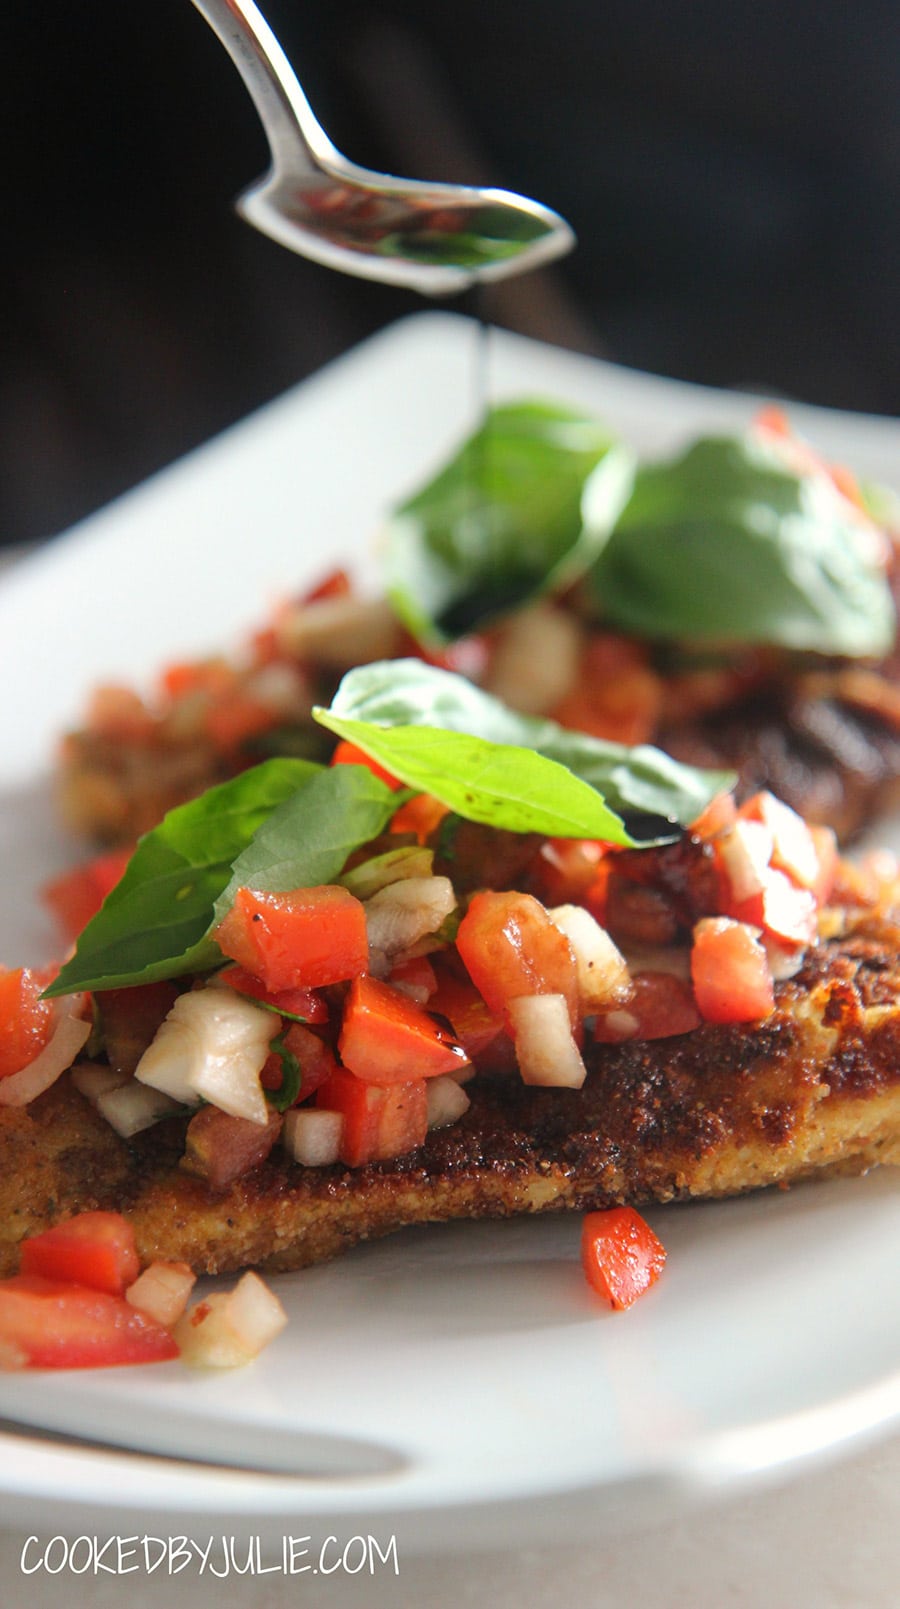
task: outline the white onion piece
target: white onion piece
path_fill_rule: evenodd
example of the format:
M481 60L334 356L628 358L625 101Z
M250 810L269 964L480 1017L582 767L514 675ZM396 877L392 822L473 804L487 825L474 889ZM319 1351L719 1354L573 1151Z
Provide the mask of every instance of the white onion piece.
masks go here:
M245 1273L231 1292L213 1292L189 1310L177 1323L173 1332L184 1362L199 1367L231 1367L243 1365L256 1356L286 1325L287 1317L281 1302L256 1273Z
M470 1106L470 1100L456 1079L449 1075L440 1075L426 1080L427 1120L429 1130L450 1125L456 1122Z
M130 1074L117 1071L109 1066L93 1063L83 1063L73 1068L71 1080L74 1086L92 1105L96 1106L98 1098L130 1081Z
M23 1069L0 1080L0 1105L17 1107L26 1105L46 1091L72 1063L90 1036L91 1024L73 1013L81 1005L82 996L65 997L57 1025L50 1039L38 1055Z
M585 907L567 904L550 909L549 914L554 924L567 938L575 956L579 992L584 1013L588 1014L605 1010L624 1001L631 991L631 979L626 961L609 934Z
M295 1161L306 1166L327 1166L339 1161L339 1150L343 1128L343 1115L336 1111L314 1108L293 1108L286 1113L282 1130L282 1144Z
M523 996L509 1001L507 1007L512 1029L518 1066L524 1083L535 1086L581 1088L586 1076L586 1068L572 1033L568 1005L563 994L548 994Z
M433 935L456 907L456 898L451 882L444 876L407 878L383 888L364 903L369 944L374 952L392 956L406 951L427 935Z
M121 1137L127 1139L169 1116L185 1110L184 1106L160 1091L129 1078L126 1082L100 1093L94 1103L98 1112Z
M278 1019L271 1013L228 988L209 987L180 994L138 1063L135 1078L186 1105L197 1106L203 1099L234 1116L265 1126L270 1111L258 1078L268 1056Z
M125 1299L134 1308L165 1327L171 1328L184 1313L196 1276L188 1265L181 1263L166 1263L158 1261L149 1265L125 1292Z

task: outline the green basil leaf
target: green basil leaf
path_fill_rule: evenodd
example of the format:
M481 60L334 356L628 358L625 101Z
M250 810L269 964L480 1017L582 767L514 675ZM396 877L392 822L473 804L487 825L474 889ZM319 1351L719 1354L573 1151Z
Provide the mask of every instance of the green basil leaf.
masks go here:
M170 977L221 962L220 952L207 936L217 900L229 882L233 864L275 807L300 788L322 769L302 760L273 759L205 792L202 796L170 811L160 824L140 840L123 876L79 938L74 956L65 964L47 994L54 995L82 989L111 988Z
M635 839L620 818L629 812L663 817L670 822L688 825L716 793L734 784L733 775L685 767L649 745L631 749L566 730L554 722L517 714L461 677L413 659L377 663L352 670L343 679L329 710L315 709L315 717L329 729L349 739L410 786L433 794L461 816L513 831L535 831L557 837L602 838L614 843L659 842L659 837Z
M341 767L331 770L302 760L271 760L171 811L159 826L142 838L121 880L79 938L74 956L62 969L47 994L56 995L82 989L117 988L205 970L221 964L222 954L209 934L231 904L235 889L243 884L262 889L284 889L333 880L341 870L348 853L382 830L397 804L397 795L361 767Z
M420 641L437 641L460 635L546 591L557 590L584 575L604 544L628 497L634 473L634 456L589 417L551 403L524 402L493 408L483 424L433 480L394 512L385 532L386 589L397 614Z
M302 1087L302 1069L298 1058L287 1046L282 1035L276 1035L270 1043L270 1050L280 1057L282 1068L282 1082L279 1089L266 1092L267 1101L279 1112L284 1112L296 1102Z
M243 885L261 891L278 891L319 885L336 881L350 853L383 832L400 801L399 795L363 766L337 766L318 770L304 787L282 801L260 826L243 852L235 859L228 882L216 902L214 920L217 924L232 904L236 890Z
M674 460L640 469L629 502L591 571L592 590L602 619L641 637L726 645L758 643L851 656L884 655L894 638L895 615L884 567L880 535L858 518L824 472L794 473L768 444L751 434L742 439L708 438L696 442Z

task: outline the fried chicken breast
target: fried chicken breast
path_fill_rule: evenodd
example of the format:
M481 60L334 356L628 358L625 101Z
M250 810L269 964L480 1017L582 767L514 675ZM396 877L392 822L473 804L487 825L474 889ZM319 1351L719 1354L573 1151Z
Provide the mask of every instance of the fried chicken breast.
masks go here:
M84 1209L120 1209L133 1221L142 1260L185 1260L198 1272L223 1273L252 1265L275 1271L321 1262L365 1239L383 1236L409 1224L726 1196L830 1173L863 1171L879 1163L900 1163L900 920L879 910L854 915L841 935L810 948L799 973L778 985L775 1012L756 1025L706 1025L680 1037L591 1047L588 1078L582 1090L527 1088L516 1075L479 1075L469 1086L471 1108L451 1128L434 1130L420 1149L394 1161L360 1167L303 1168L277 1146L265 1162L219 1195L181 1168L185 1120L169 1120L125 1143L64 1078L32 1106L0 1112L0 1274L15 1270L20 1240Z

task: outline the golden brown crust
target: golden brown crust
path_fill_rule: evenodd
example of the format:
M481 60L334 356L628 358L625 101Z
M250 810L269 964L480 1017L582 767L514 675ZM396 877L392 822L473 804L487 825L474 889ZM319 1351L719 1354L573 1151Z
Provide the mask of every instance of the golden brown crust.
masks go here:
M324 1260L357 1242L413 1223L681 1199L726 1196L827 1172L856 1171L900 1158L900 926L891 918L869 913L849 936L815 947L797 977L778 987L776 1012L763 1024L747 1027L707 1025L684 1037L592 1049L589 1076L582 1092L528 1088L514 1075L480 1077L469 1086L472 1107L456 1125L432 1133L422 1148L396 1161L354 1169L302 1169L278 1148L266 1162L219 1196L179 1168L185 1123L162 1124L126 1145L64 1079L28 1110L0 1112L0 1273L14 1270L20 1238L80 1210L97 1207L125 1209L135 1226L142 1259L182 1259L211 1274L253 1265L285 1270Z

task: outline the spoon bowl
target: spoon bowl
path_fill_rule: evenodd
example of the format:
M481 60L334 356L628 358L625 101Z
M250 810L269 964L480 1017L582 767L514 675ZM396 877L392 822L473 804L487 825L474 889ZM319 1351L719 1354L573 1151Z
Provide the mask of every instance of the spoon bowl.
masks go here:
M406 286L430 296L452 295L478 282L524 273L568 252L576 242L571 228L557 213L539 203L505 190L399 178L374 172L349 161L334 146L318 122L283 50L253 0L192 0L234 61L253 99L267 135L271 156L271 170L241 194L235 205L247 222L293 251L325 265L367 279Z

